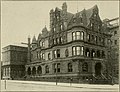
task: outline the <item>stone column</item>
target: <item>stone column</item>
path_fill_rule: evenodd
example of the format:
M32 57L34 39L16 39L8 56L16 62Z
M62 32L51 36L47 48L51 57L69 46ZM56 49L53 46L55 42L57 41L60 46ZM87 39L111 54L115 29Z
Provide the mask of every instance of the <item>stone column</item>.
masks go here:
M25 76L28 76L27 72L28 68L29 67L25 66Z
M36 72L35 76L38 76L37 70L38 68L38 66L35 66L36 70Z
M29 76L32 76L32 69L33 67L32 66L30 67L31 71L31 75Z
M92 64L92 75L95 75L95 62L92 62L91 66Z

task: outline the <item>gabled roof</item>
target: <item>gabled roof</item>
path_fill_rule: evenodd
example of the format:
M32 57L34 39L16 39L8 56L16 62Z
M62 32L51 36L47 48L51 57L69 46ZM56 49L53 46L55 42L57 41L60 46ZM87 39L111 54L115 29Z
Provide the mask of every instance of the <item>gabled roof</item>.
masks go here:
M73 15L68 25L69 26L72 24L74 24L73 21L74 19L76 21L75 24L77 23L80 23L80 19L81 17L85 17L87 19L85 20L86 19L82 20L88 24L84 25L86 26L90 23L90 19L93 14L94 11L96 10L98 13L98 9L97 5L93 6L92 8L88 9L89 10L84 9L81 11ZM83 16L84 15L86 16Z
M74 14L73 14L69 12L67 12L67 20L68 24L69 22ZM61 11L63 10L57 7L54 9L60 11L60 12L61 17L63 12Z

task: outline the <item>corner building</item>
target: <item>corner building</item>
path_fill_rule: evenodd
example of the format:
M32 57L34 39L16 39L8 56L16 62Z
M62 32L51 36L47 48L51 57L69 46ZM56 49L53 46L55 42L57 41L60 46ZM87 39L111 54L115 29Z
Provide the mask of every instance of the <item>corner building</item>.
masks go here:
M110 39L111 35L105 30L104 31L104 26L101 20L99 15L99 11L97 5L89 9L88 10L84 9L80 12L78 12L75 14L69 13L67 10L67 4L63 2L62 9L57 8L56 6L55 10L50 10L50 30L48 31L46 27L43 28L42 33L41 32L36 40L36 37L34 36L31 42L29 48L32 48L28 51L30 60L28 60L28 61L25 67L26 67L26 75L28 79L41 80L48 81L69 82L72 77L73 82L86 83L84 82L89 83L90 81L97 80L107 80L108 78L108 71L107 67L109 55L108 56L108 52L110 49Z

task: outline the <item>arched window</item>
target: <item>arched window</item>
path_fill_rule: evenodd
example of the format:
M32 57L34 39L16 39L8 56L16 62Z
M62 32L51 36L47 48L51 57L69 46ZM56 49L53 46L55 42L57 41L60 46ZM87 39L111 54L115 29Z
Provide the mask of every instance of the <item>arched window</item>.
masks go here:
M31 75L31 70L30 66L27 70L27 74L30 75Z
M68 63L68 72L72 72L73 71L72 66L72 64L70 63Z
M88 64L86 62L82 64L82 71L84 72L88 72Z
M82 45L81 49L80 53L82 54L80 55L84 55L84 47Z
M63 30L63 25L61 23L60 28L61 26L61 30Z
M97 53L97 57L100 58L100 51L98 49Z
M47 64L45 68L46 73L49 73L49 68Z
M90 52L88 48L87 47L85 53L87 57L90 57Z
M65 56L68 57L69 56L69 52L67 48L65 51Z
M91 57L95 57L95 51L93 49L91 52Z
M97 36L95 36L95 41L97 44Z
M76 47L72 47L72 52L73 56L76 55L76 49L75 51Z
M50 60L51 59L50 54L49 52L48 54L48 60Z
M72 38L74 41L76 37L75 36L75 32L73 32L72 34Z
M76 47L76 54L79 55L80 55L80 47L78 47L80 46Z
M53 31L55 31L55 28L53 28Z
M87 34L87 41L90 41L90 34Z
M43 41L42 43L42 47L44 47L45 46L45 42Z
M41 53L41 59L45 60L43 59L45 59L44 53Z
M37 73L39 76L42 72L42 69L40 65L37 69Z
M39 57L39 52L37 52L37 60Z
M94 35L92 35L92 39L94 42Z
M32 75L35 75L36 73L36 68L34 66L32 69Z
M76 40L80 40L80 32L78 30L76 33Z
M84 32L81 32L80 39L83 40L84 40Z
M105 53L106 52L102 51L102 58L105 58Z

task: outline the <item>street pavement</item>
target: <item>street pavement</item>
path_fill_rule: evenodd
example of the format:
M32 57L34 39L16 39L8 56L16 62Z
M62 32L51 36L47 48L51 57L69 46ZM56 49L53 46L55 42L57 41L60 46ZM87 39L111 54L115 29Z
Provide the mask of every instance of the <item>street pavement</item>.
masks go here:
M77 91L84 92L82 91L86 92L85 91L89 92L93 91L96 92L119 92L119 85L103 85L87 84L83 84L71 83L73 84L67 83L58 83L57 86L55 82L49 82L33 81L26 81L10 80L6 80L6 82L5 84L5 80L1 80L1 92L8 91L6 92L13 91L30 91L28 92L33 91L75 91L73 92Z

